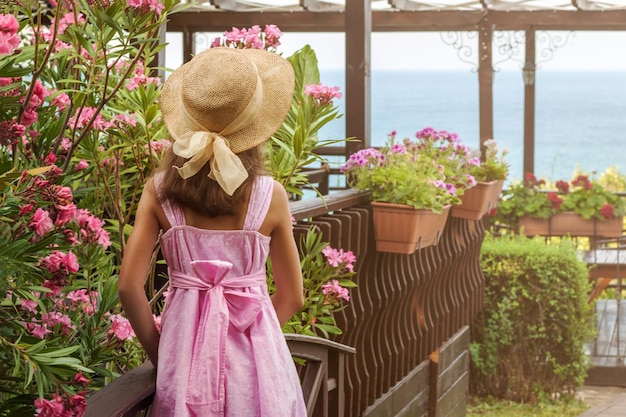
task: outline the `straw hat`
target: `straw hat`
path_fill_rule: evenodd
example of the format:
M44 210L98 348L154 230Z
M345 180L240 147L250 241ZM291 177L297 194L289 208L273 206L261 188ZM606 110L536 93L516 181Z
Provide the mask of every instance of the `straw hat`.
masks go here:
M170 134L174 140L195 128L186 123L182 113L185 109L192 118L208 131L220 133L245 109L254 94L257 83L257 70L262 84L262 99L255 117L247 125L232 133L225 132L221 135L229 141L231 150L235 153L250 149L267 140L282 124L292 102L294 83L293 70L289 62L275 53L254 49L239 49L220 47L205 50L173 72L167 79L162 90L160 104L164 120Z
M181 167L174 167L183 178L193 177L207 163L211 164L210 178L215 179L230 196L245 179L248 173L236 154L254 147L266 141L280 127L291 105L294 88L294 74L290 63L275 53L254 49L238 49L219 47L203 51L171 74L165 82L161 95L160 104L164 121L174 142L173 153L189 160Z

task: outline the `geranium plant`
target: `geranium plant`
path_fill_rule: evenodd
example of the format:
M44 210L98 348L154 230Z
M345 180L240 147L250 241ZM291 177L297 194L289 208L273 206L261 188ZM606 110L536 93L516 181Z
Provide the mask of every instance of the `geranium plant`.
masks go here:
M323 241L321 233L316 228L312 227L307 232L300 243L300 257L303 274L303 282L305 303L298 313L293 316L282 328L285 333L303 334L328 338L332 335L341 334L342 330L338 327L334 315L345 308L350 300L349 289L357 286L349 277L355 275L354 266L356 259L352 251L332 248L328 243ZM268 285L271 293L273 287L273 282L271 270L271 263L268 262Z
M446 205L460 203L460 197L465 189L475 185L475 181L468 171L472 159L470 150L459 143L457 136L444 131L438 131L428 128L416 133L416 141L406 138L400 143L395 142L395 132L390 133L386 146L379 149L371 148L361 150L350 156L341 170L347 177L348 184L359 190L369 190L372 196L372 201L407 205L416 209L427 209L440 214Z
M606 189L596 181L592 181L588 175L579 175L570 181L558 180L553 187L549 187L544 179L538 179L534 174L527 174L524 181L512 185L504 191L497 211L496 220L509 224L515 224L519 218L526 215L531 217L546 219L559 212L573 212L585 219L591 219L604 220L623 216L626 211L626 204L623 198L613 192Z
M471 163L469 169L469 173L473 176L476 181L487 182L506 179L509 171L509 165L505 158L508 153L508 150L499 148L498 144L495 140L491 139L484 142L485 153L483 158L476 163Z

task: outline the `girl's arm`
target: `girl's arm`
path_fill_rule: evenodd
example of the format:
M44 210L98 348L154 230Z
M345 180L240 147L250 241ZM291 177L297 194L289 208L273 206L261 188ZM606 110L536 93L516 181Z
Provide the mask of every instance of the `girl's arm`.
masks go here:
M275 181L272 200L268 214L273 228L271 232L270 255L276 290L272 297L272 302L279 321L282 326L304 305L302 274L299 256L294 237L288 198L285 190L280 183Z
M152 363L156 366L158 357L159 333L153 319L152 312L144 289L145 281L147 276L154 247L160 231L160 226L155 213L155 208L158 204L152 180L144 188L137 210L134 226L126 246L126 250L121 265L118 293L122 306L140 342Z

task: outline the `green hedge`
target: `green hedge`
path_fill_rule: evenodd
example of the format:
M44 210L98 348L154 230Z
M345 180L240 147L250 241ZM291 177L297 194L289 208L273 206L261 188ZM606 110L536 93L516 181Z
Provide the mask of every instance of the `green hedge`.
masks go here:
M567 240L549 244L542 238L529 239L521 236L488 237L484 240L481 253L481 265L486 278L485 307L471 326L471 387L473 394L523 402L570 394L585 381L588 364L583 345L592 338L595 327L592 305L587 302L590 285L586 264L578 259L573 243Z

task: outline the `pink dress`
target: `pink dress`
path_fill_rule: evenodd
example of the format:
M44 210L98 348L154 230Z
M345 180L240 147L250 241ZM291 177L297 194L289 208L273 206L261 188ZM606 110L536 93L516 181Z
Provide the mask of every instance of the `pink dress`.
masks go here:
M296 370L267 291L265 263L269 253L270 238L258 232L268 210L273 190L273 180L269 177L257 177L253 184L243 230L207 230L186 225L182 210L165 202L162 207L172 227L161 236L162 252L168 266L170 281L169 293L162 320L156 393L151 412L151 417L201 417L220 416L243 417L303 417L307 415Z

